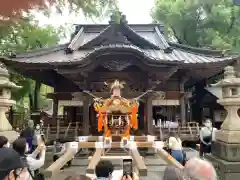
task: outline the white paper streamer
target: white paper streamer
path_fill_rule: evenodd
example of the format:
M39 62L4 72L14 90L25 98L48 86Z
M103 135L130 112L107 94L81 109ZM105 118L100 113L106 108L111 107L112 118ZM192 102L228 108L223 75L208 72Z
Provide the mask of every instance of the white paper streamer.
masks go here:
M147 135L147 141L150 142L154 142L155 140L155 136L149 135Z
M98 141L103 142L103 136L99 136L98 139Z
M79 136L78 140L80 141L78 142L87 142L88 140L88 136Z
M120 147L123 148L129 148L129 142L127 138L123 138L120 143ZM124 142L125 142L127 141L127 143L125 145Z
M109 138L105 138L104 144L104 148L111 148L112 140Z
M120 147L122 148L126 148L122 140L120 143Z

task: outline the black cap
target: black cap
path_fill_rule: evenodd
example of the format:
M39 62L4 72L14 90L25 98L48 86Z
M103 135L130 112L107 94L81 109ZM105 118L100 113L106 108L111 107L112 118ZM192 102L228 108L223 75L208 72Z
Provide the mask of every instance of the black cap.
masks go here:
M20 168L24 168L24 166L20 156L16 151L10 148L0 148L0 179L4 179L11 171Z

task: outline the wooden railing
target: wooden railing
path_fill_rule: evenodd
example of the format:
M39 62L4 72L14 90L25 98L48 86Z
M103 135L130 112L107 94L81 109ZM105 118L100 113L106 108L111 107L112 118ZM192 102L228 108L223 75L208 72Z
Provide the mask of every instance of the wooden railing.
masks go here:
M77 122L71 122L67 125L69 126L60 126L59 131L59 138L57 135L57 127L55 126L48 125L43 128L44 131L46 135L46 138L48 141L50 143L57 138L58 138L65 141L74 141L77 136L83 135L83 129L79 124L81 123Z
M187 140L192 141L198 140L199 139L199 135L200 129L198 123L194 122L190 122L185 126L180 126L177 128L170 128L166 127L162 128L158 127L155 127L155 135L160 137L160 140L166 140L168 138L171 131L175 131L179 135L182 140L183 141Z
M197 141L199 138L199 134L200 128L197 122L190 122L185 126L181 126L177 128L163 128L155 127L155 136L159 137L159 139L163 141L167 139L169 137L169 133L172 131L176 131L182 140L183 141L187 141L185 140L192 141ZM82 134L83 130L82 127L79 122L71 122L67 125L69 126L61 126L59 130L59 138L61 139L70 140L74 140L76 136L84 135ZM45 132L47 132L47 139L50 140L55 140L57 136L57 128L58 127L49 125L44 128ZM90 128L89 131L90 133Z

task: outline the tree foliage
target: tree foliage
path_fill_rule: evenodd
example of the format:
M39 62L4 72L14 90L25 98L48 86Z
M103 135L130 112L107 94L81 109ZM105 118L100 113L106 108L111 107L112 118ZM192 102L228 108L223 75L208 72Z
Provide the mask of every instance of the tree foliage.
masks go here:
M68 7L70 11L75 11L75 12L80 10L87 16L95 16L97 17L105 13L109 12L109 10L117 8L116 7L116 0L6 0L8 1L1 2L0 11L0 16L2 20L9 20L17 19L22 16L23 11L24 12L28 12L29 10L36 9L46 11L44 12L48 11L53 7L54 7L60 12L67 7Z
M64 34L63 34L61 29L56 29L51 26L39 27L36 21L29 21L29 19L13 25L8 29L9 31L0 40L0 55L4 56L8 56L12 54L12 52L16 53L23 52L40 48L47 47L52 45L56 45ZM10 80L23 87L21 89L13 93L13 98L18 101L22 100L25 97L29 97L29 104L33 107L29 107L34 110L38 109L33 105L38 106L34 99L39 100L34 96L39 96L39 93L41 85L38 84L32 80L26 78L19 74L15 72L10 71Z
M240 7L232 5L232 0L166 0L156 0L155 5L151 13L152 17L155 22L163 22L165 25L169 36L174 36L180 44L185 44L197 47L201 47L217 49L229 49L233 52L239 52L240 50Z
M9 31L6 33L4 37L0 39L1 46L0 47L0 53L3 55L8 55L12 52L14 52L18 53L40 48L48 47L48 46L56 44L64 34L63 35L63 31L60 29L55 29L54 27L50 26L43 27L39 27L37 21L33 21L25 20L13 25L9 27Z

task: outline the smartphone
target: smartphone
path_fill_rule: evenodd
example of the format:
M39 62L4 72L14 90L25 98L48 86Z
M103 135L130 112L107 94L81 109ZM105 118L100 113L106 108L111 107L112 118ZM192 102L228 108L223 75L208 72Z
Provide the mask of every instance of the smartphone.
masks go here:
M127 176L130 175L128 176L133 177L133 166L132 159L123 159L123 176Z

